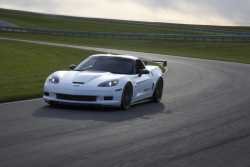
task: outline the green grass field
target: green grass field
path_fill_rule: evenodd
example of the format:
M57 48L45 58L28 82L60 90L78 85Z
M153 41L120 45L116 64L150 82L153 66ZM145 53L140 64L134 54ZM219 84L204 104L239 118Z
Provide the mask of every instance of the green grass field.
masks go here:
M180 33L181 32L190 32L184 29L178 28L173 28L165 26L157 26L151 25L145 26L145 24L138 24L137 22L133 22L114 20L92 19L87 19L72 17L65 17L59 16L51 17L47 15L33 14L26 12L14 11L10 10L0 9L0 20L8 21L22 27L45 28L58 29L78 31L101 32L149 32L153 33L176 32Z
M242 63L246 63L250 64L250 43L243 43L221 42L202 42L180 41L176 41L154 40L131 40L109 39L95 39L64 37L56 37L44 35L40 35L11 33L0 33L0 36L16 38L22 39L26 39L46 41L71 44L90 46L102 47L129 50L147 52L152 53L158 53L186 57L192 57L197 58L219 60L226 61L230 61Z
M47 46L17 42L8 41L0 40L0 59L1 57L0 66L0 74L1 78L0 85L1 90L0 97L0 102L7 101L11 101L20 99L24 99L41 96L42 92L42 87L45 80L48 75L52 72L56 70L68 69L69 65L74 63L78 63L85 58L95 52L86 51L75 49L56 47Z
M211 34L210 32L202 31L194 31L193 28L197 28L201 30L206 29L218 29L227 30L250 31L250 27L223 27L209 26L189 25L181 24L159 23L141 22L135 21L113 20L88 18L84 18L76 17L47 15L35 13L20 11L10 10L4 9L0 9L0 20L8 21L15 24L20 27L45 28L57 29L78 31L99 32L130 32L153 33L176 33L181 34L179 33L196 34Z
M40 97L42 93L42 86L47 76L52 72L58 70L67 69L70 64L76 64L88 56L95 53L95 52L81 50L68 48L56 47L18 42L0 40L0 74L1 78L0 85L1 91L0 98L0 102L17 100L22 99L27 99L35 97ZM209 59L214 59L232 61L246 63L250 63L250 48L249 44L239 43L241 44L229 43L189 43L185 42L179 43L160 43L156 41L132 41L114 40L110 41L104 40L86 40L88 41L77 39L51 38L45 39L45 36L26 36L27 39L31 39L49 41L64 43L71 43L85 45L107 47L122 49L136 50L138 51L153 52L174 55L195 57ZM14 36L21 38L20 36Z

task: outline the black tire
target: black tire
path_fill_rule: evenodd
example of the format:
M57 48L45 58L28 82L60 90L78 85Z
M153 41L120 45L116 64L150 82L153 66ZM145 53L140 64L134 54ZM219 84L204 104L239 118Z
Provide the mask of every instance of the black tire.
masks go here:
M124 88L123 91L122 95L120 108L123 110L128 110L130 108L133 92L133 88L131 84L129 83L127 83Z
M153 101L159 103L161 100L163 92L163 85L164 87L163 79L161 78L157 81L156 86L156 88L155 89L152 97Z

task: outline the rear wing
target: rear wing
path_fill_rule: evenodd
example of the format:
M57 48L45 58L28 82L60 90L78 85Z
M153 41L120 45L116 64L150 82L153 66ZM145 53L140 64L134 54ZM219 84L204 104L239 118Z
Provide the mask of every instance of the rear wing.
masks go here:
M162 66L162 67L166 68L167 66L167 61L165 60L152 60L152 62L161 64Z
M166 60L143 60L144 64L147 65L158 65L161 70L162 70L163 74L166 74L168 71L168 67L167 69L168 63Z

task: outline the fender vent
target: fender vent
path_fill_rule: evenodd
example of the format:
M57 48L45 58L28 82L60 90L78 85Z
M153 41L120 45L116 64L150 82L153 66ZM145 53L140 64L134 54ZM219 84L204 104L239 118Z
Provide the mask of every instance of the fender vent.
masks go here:
M104 100L113 100L113 96L104 96Z

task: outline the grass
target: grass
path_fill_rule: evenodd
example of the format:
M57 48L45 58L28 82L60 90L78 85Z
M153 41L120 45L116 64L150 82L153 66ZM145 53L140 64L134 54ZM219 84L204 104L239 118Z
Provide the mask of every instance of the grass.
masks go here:
M0 102L11 101L22 99L27 99L35 97L40 97L42 93L42 87L45 79L51 72L62 69L67 69L70 64L78 64L81 60L94 53L94 52L68 48L56 47L19 42L0 40L0 74L1 78L0 85L1 91L0 98ZM147 52L158 53L180 56L201 58L206 59L213 59L227 61L231 61L250 64L250 43L227 43L205 42L194 42L182 41L178 42L170 41L133 40L92 39L78 38L53 37L44 35L18 34L0 33L0 38L2 36L15 38L36 40L83 45L123 49Z
M0 9L0 20L4 20L15 24L21 27L45 28L58 29L78 31L99 32L129 32L152 33L176 33L181 34L179 33L192 34L218 34L215 32L208 32L207 29L218 29L227 30L250 31L250 27L223 27L205 26L189 25L181 24L159 23L142 22L119 20L104 19L86 18L64 16L60 16L41 14L14 10ZM198 28L195 30L192 28ZM201 31L196 30L200 29Z
M154 40L130 40L108 39L110 38L104 39L95 39L64 37L56 37L44 35L22 34L14 33L16 34L4 33L0 33L0 36L10 37L15 38L37 40L55 42L62 43L82 45L101 47L120 49L139 51L153 53L158 53L172 55L176 56L191 57L197 58L219 60L226 61L230 61L242 63L246 63L250 64L250 43L224 42L202 42L180 41L176 41Z
M0 52L1 50L0 59L0 74L1 78L0 85L1 91L0 98L0 102L17 100L20 99L26 99L36 97L41 97L43 84L47 76L52 72L56 70L67 69L70 64L76 63L76 64L88 56L94 53L94 52L87 51L75 49L56 47L47 46L17 42L0 40Z
M149 32L153 33L174 32L186 31L179 29L171 29L171 27L161 26L157 26L151 25L145 26L145 24L139 24L135 22L122 21L116 20L91 19L83 18L69 17L57 16L53 16L37 14L32 14L28 12L14 11L10 10L0 9L0 20L8 21L22 27L45 28L58 29L78 31L101 32Z

